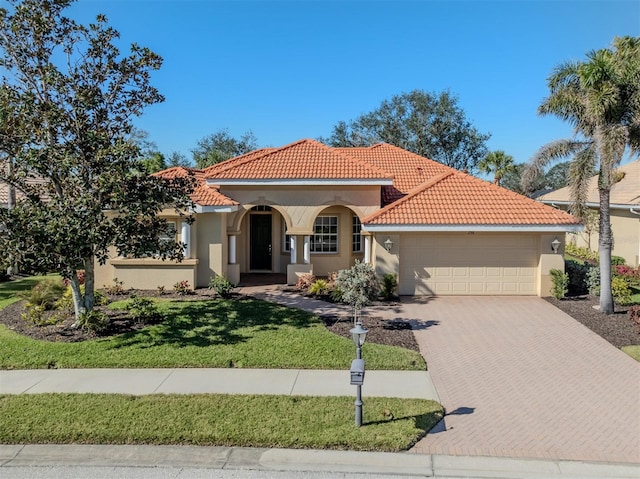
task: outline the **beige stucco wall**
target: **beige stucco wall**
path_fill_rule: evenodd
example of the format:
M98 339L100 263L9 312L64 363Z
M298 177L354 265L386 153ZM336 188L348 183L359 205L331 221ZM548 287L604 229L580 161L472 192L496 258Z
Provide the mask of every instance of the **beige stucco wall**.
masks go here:
M210 278L216 274L226 276L226 271L228 259L226 223L227 213L201 213L196 216L196 222L195 235L192 229L192 236L196 238L194 250L199 261L197 273L196 283L198 287L204 287L208 286Z
M636 267L639 265L640 247L640 216L632 213L628 210L616 209L610 209L611 226L614 242L612 254L618 256L623 257L628 265ZM575 241L576 246L589 247L594 251L598 251L598 243L599 239L598 228L596 225L594 232L589 236L584 232L567 235L567 241Z
M142 258L138 259L118 257L115 247L109 248L107 261L103 266L96 262L95 273L95 284L99 288L113 284L114 279L122 281L125 288L148 289L155 289L159 286L163 286L167 289L171 289L176 282L187 280L192 287L196 285L198 264L195 247L197 226L195 222L191 227L191 255L180 263L174 261L151 258ZM171 208L161 211L160 216L176 223L176 235L177 241L182 241L182 220Z

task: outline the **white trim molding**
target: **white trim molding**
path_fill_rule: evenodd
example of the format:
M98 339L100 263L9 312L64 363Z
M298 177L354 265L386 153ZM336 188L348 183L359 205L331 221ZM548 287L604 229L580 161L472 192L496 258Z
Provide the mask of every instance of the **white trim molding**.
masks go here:
M239 207L237 205L229 206L208 206L196 205L194 212L197 213L211 213L215 212L220 213L229 213L238 211Z
M370 185L379 185L390 186L394 183L392 178L386 179L351 179L347 178L343 179L311 178L291 179L277 178L279 179L207 179L207 185L212 186L225 186L229 185L234 186L310 186L314 185L331 186L336 186L343 185L347 186Z

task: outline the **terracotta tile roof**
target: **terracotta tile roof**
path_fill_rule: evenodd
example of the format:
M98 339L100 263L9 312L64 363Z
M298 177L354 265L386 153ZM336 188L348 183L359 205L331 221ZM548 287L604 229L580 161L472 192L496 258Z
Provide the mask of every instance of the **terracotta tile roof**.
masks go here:
M610 201L611 204L635 206L640 204L640 159L622 166L617 169L621 173L625 176L618 182L611 187ZM569 187L565 187L540 196L536 199L543 202L552 203L555 201L562 202L567 202L571 201L570 191ZM589 181L587 203L599 204L599 194L597 184L598 176L593 176Z
M393 186L383 186L382 193L382 206L386 205L401 198L419 185L432 178L445 172L455 171L452 168L437 162L388 144L380 143L370 147L354 148L335 148L338 150L347 153L352 156L362 159L393 175L394 179Z
M314 140L304 139L276 149L265 149L223 162L210 169L206 172L206 178L212 181L219 180L233 180L252 179L265 180L326 179L339 180L343 179L354 180L390 180L394 177L387 172L359 158L347 155L343 152L325 145Z
M198 205L203 206L231 206L238 205L238 202L220 193L216 187L207 185L205 179L203 171L198 169L192 169L181 167L174 167L155 173L153 175L169 179L185 177L190 173L193 174L196 180L196 186L190 198Z
M580 224L576 218L563 211L542 204L538 202L456 170L452 170L443 173L422 184L403 198L371 215L363 219L363 223L370 225L416 225L420 224L439 225L512 225L516 226L533 225L575 225Z

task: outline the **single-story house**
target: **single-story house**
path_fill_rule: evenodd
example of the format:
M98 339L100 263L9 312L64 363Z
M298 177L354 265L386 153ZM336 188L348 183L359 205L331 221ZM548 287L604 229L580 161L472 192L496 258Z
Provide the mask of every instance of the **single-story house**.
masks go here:
M357 260L374 264L377 274L394 273L398 278L400 295L548 295L551 285L549 269L564 269L563 247L552 249L567 232L581 229L577 219L565 212L545 205L459 171L388 144L356 148L333 148L307 138L279 148L263 148L201 170L192 170L199 183L193 195L195 222L191 225L165 211L168 220L174 222L176 238L186 244L183 262L161 261L157 259L113 257L97 269L96 285L109 284L115 277L127 287L153 289L185 280L198 287L205 287L213 275L223 275L233 283L240 283L242 273L282 273L291 285L305 272L321 277L351 266ZM186 168L176 167L158 173L167 177L187 174Z
M619 181L612 186L610 194L610 212L611 226L614 242L612 254L623 257L628 265L638 267L640 259L640 159L621 166L617 171L620 177ZM547 193L537 198L541 202L567 211L571 204L569 186ZM574 242L579 246L590 247L593 251L598 251L598 229L597 222L593 231L585 231L578 234L574 233L570 234L568 240ZM594 176L589 180L587 200L587 206L597 214L599 209L598 177Z

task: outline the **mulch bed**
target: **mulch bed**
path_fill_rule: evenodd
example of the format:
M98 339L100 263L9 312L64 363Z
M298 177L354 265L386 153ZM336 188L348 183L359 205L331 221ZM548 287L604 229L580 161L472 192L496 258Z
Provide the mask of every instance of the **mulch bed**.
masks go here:
M549 302L618 348L631 345L640 345L640 332L637 325L633 323L628 314L629 307L616 305L614 314L608 315L602 313L596 308L600 305L598 298L586 296L578 296L560 300L553 298L544 298Z

